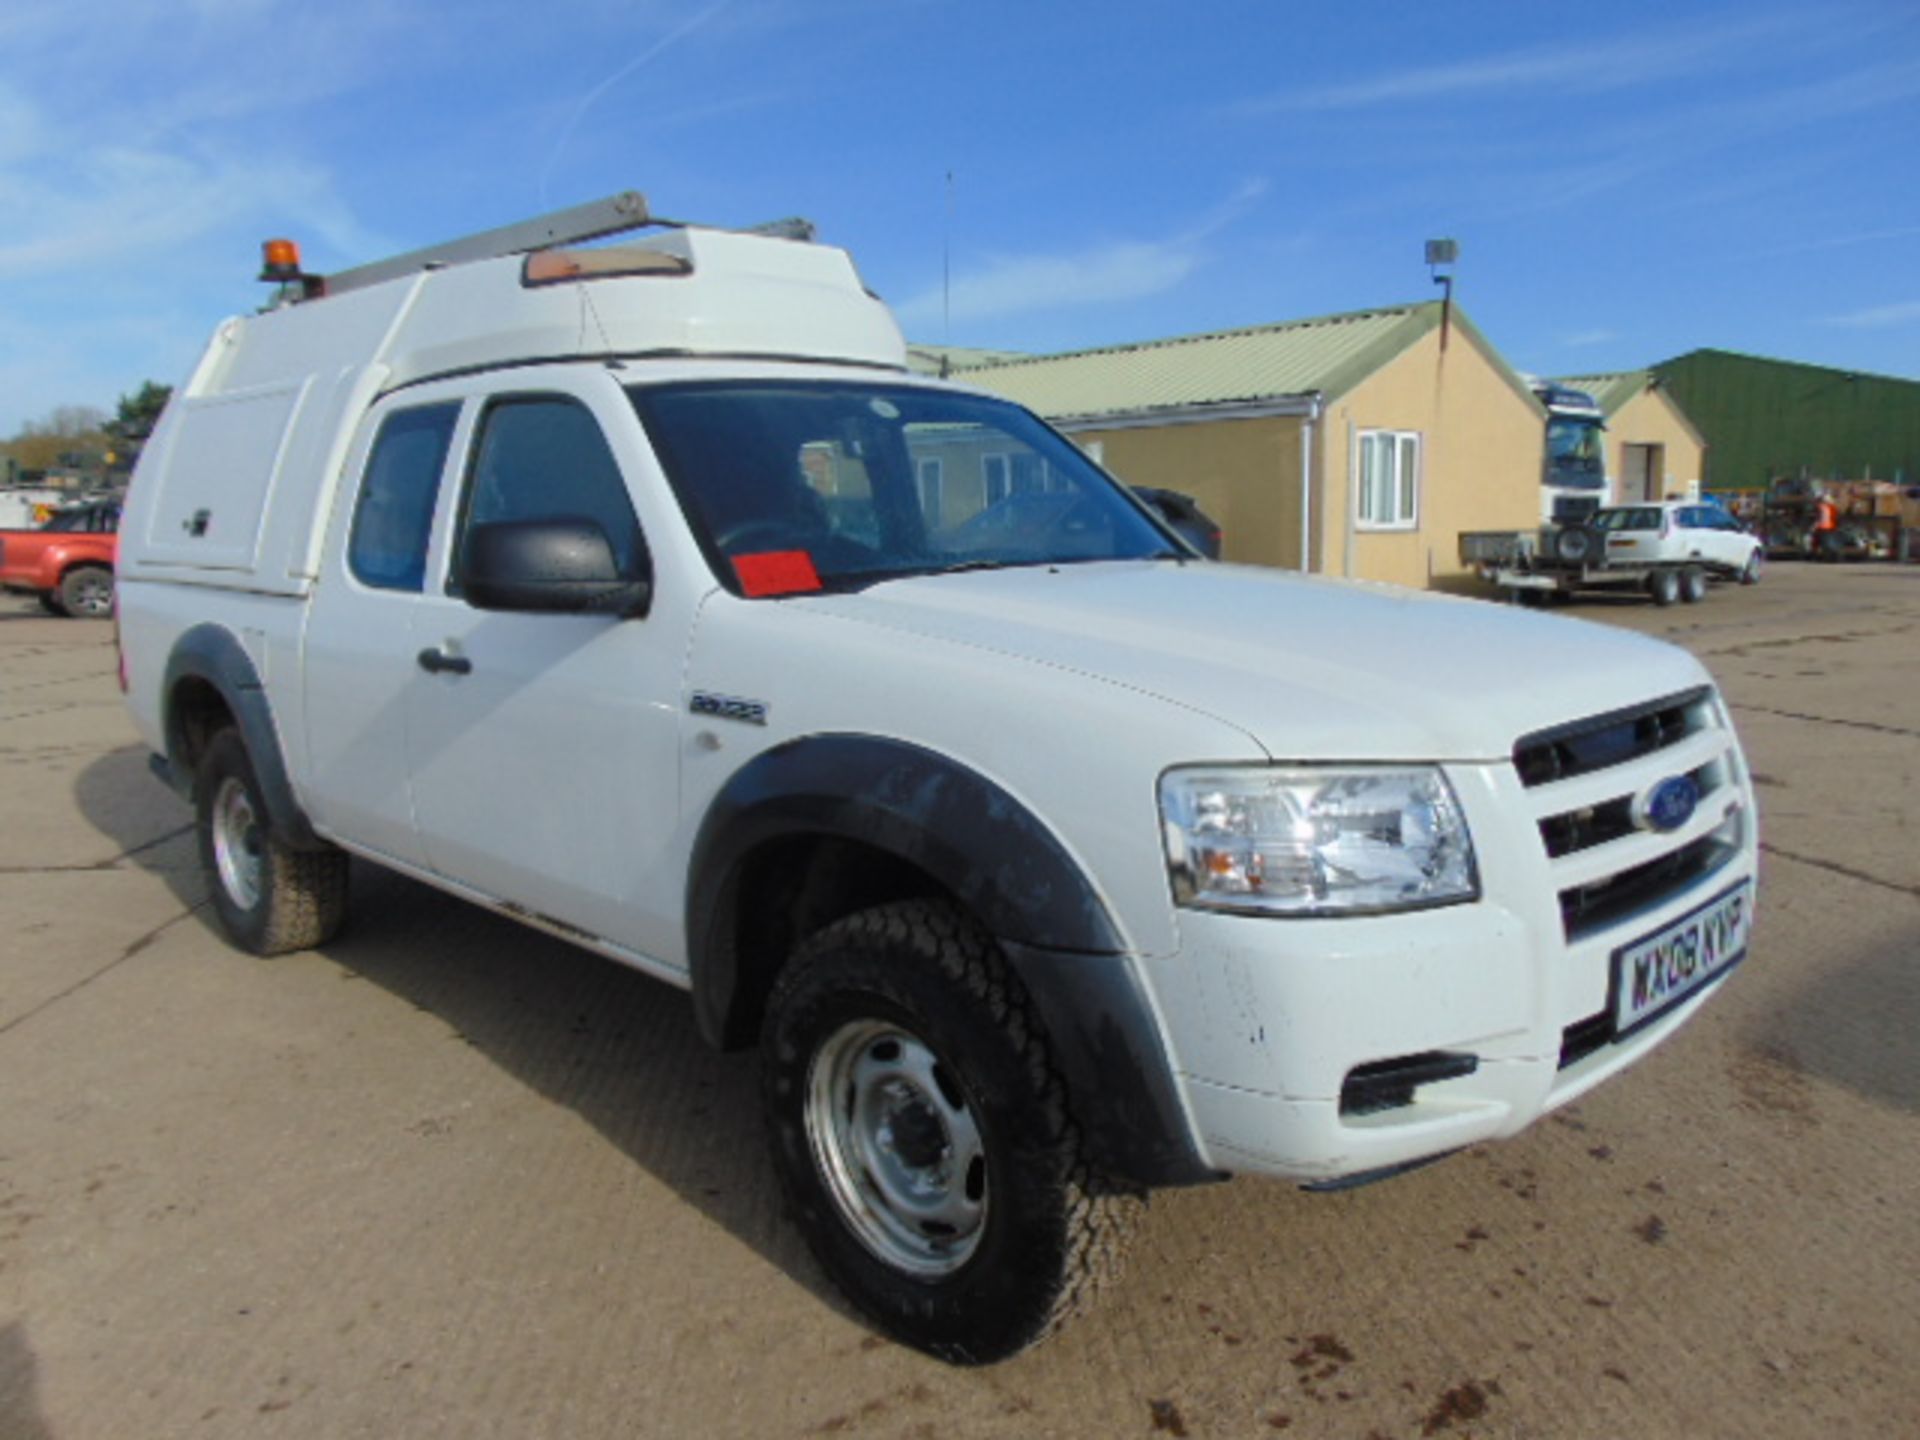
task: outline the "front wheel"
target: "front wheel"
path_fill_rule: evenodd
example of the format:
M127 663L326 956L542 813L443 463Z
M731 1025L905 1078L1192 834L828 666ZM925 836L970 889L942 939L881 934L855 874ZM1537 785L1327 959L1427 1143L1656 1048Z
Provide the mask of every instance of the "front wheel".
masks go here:
M114 576L111 570L99 565L81 565L69 570L61 579L58 589L60 606L66 615L82 618L106 618L112 614L114 591Z
M800 1227L820 1264L855 1305L893 1338L955 1363L991 1363L1031 1346L1077 1312L1115 1275L1144 1198L1095 1174L1085 1159L1044 1035L992 938L951 904L915 900L878 907L833 924L800 947L774 990L763 1038L763 1098L777 1165Z
M1739 574L1739 582L1743 585L1751 586L1757 584L1760 580L1764 564L1762 548L1755 547Z
M266 956L315 947L336 935L345 918L348 876L348 857L339 849L295 850L277 836L244 742L235 730L226 728L209 741L195 778L195 808L200 854L214 912L223 931L234 944L257 955Z

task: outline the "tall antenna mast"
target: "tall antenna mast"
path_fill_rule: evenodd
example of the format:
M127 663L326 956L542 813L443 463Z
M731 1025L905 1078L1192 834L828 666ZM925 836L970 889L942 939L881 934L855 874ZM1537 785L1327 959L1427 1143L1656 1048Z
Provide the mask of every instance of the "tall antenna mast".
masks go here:
M946 220L943 241L943 344L951 346L951 238L954 209L954 175L949 169L946 173Z

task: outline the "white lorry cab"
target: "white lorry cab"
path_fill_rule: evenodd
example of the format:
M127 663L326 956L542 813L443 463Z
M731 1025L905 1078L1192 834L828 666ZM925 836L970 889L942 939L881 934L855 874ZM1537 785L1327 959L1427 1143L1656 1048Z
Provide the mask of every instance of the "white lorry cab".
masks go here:
M1420 592L1200 561L1151 511L1046 424L1008 402L909 372L898 327L841 251L788 236L657 224L637 241L583 248L578 241L649 223L632 194L344 274L319 278L276 256L289 303L221 325L141 457L120 535L120 627L128 704L161 774L193 804L214 917L237 946L261 954L329 944L347 918L348 856L395 869L689 990L701 1033L719 1048L758 1046L773 1150L799 1226L835 1281L886 1332L955 1362L998 1360L1046 1335L1109 1278L1149 1190L1253 1173L1327 1189L1379 1178L1515 1131L1643 1057L1695 1013L1748 949L1757 843L1752 785L1722 699L1691 655L1624 631Z

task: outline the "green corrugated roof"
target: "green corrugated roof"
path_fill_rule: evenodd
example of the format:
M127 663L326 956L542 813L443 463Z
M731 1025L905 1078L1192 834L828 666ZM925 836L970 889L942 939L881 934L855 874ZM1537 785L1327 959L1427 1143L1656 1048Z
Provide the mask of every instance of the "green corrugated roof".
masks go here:
M963 372L966 382L1016 400L1052 420L1090 419L1191 408L1251 405L1316 395L1331 399L1351 388L1439 324L1439 302L1415 304L1014 361ZM1454 325L1473 340L1524 396L1527 390L1455 306Z
M1623 405L1647 388L1652 377L1650 371L1643 369L1583 376L1556 377L1553 383L1584 391L1592 395L1604 414L1610 417Z

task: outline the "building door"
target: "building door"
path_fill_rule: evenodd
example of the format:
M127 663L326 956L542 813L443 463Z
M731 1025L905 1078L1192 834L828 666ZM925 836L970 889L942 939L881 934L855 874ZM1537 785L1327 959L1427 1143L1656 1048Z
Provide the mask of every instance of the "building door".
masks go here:
M1622 443L1622 464L1618 501L1623 504L1642 503L1658 503L1664 499L1664 444Z

